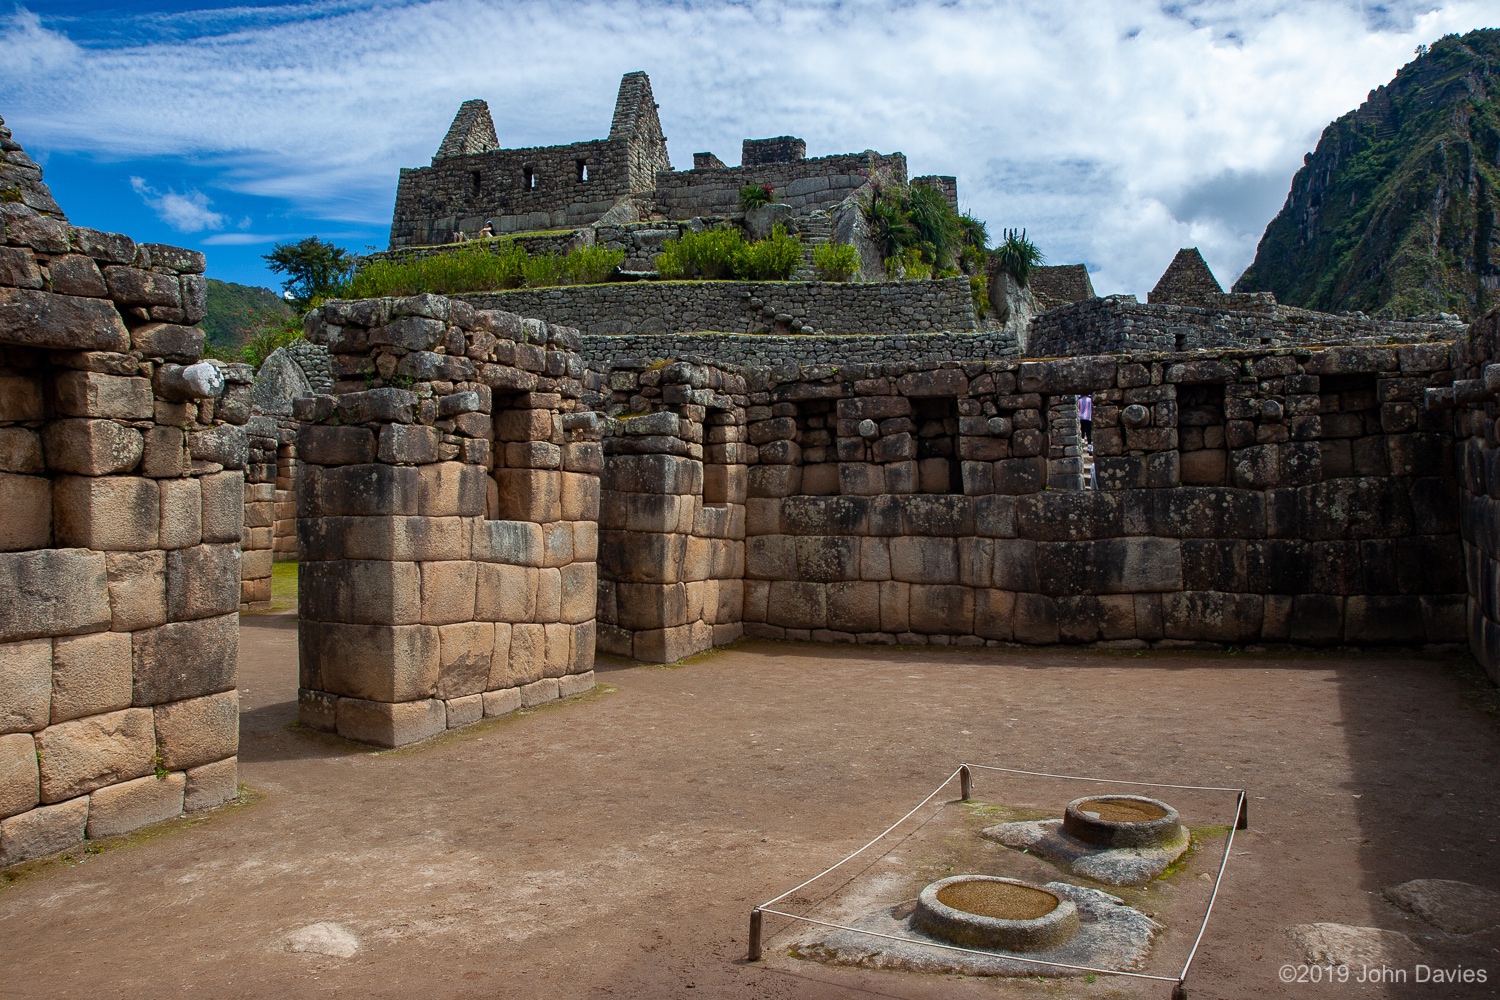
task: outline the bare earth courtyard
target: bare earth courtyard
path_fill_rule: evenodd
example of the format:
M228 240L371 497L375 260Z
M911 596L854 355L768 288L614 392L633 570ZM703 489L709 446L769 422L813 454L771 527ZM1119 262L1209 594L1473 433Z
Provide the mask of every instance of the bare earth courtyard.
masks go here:
M1500 971L1500 930L1482 930L1430 951L1442 963L1489 969L1486 985L1283 985L1279 968L1306 960L1286 933L1292 925L1325 921L1398 930L1427 941L1434 929L1381 899L1380 890L1415 878L1454 879L1496 890L1497 718L1476 708L1469 683L1446 661L1406 653L1251 655L958 648L897 649L749 641L671 669L603 659L596 693L449 734L412 749L379 752L291 725L296 719L296 618L278 614L242 617L240 774L252 800L181 828L26 871L0 891L4 997L98 996L753 997L1168 996L1166 984L1110 980L1005 981L839 968L790 958L773 933L763 963L744 963L748 909L860 846L963 761L1247 787L1251 827L1237 837L1222 900L1189 981L1191 997L1493 996Z

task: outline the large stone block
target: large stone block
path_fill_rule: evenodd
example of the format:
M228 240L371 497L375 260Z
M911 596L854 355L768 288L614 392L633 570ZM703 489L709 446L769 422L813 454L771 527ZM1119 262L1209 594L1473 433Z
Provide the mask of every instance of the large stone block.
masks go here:
M559 619L563 622L577 625L595 618L595 607L597 588L597 564L593 562L576 562L561 568L561 605Z
M1421 644L1427 641L1426 631L1420 599L1411 595L1387 596L1351 596L1345 603L1345 641L1362 644Z
M112 612L112 630L119 632L128 632L163 625L166 621L166 555L161 550L139 552L111 552L106 555L108 606Z
M159 777L153 775L99 789L91 794L87 830L90 839L121 835L151 824L174 818L182 813L186 783L185 774L178 772Z
M486 689L495 645L495 625L487 622L467 622L439 627L440 649L440 670L436 690L436 696L444 700L480 694Z
M573 628L569 624L558 622L549 622L544 625L544 676L556 678L568 673L572 660L572 646Z
M672 663L710 648L712 643L712 628L699 622L669 628L650 630L635 633L633 644L633 657L637 660L650 663Z
M1052 598L1037 594L1022 593L1015 596L1013 627L1015 641L1029 644L1042 645L1054 644L1059 641L1059 613L1057 604Z
M166 553L168 617L174 621L184 621L228 614L237 610L241 569L240 551L238 544L223 543L196 546Z
M559 621L561 612L561 577L557 568L542 568L537 573L537 601L534 621L542 623L551 623Z
M231 690L236 684L239 633L237 613L219 617L173 623L132 633L133 669L133 705L148 706Z
M1011 642L1014 636L1013 623L1016 596L1013 592L990 589L975 589L974 633L984 638Z
M811 629L827 627L827 588L820 584L781 580L772 582L768 601L767 622L786 628Z
M475 617L475 602L477 571L478 563L466 561L431 562L420 564L420 619L423 624L442 625L472 621Z
M199 483L194 479L159 480L160 502L159 544L162 549L181 549L198 545L202 537L202 504Z
M796 572L794 578L805 581L822 582L855 580L860 578L859 563L859 538L845 535L837 536L800 536L795 538Z
M1091 642L1103 640L1131 639L1136 637L1136 625L1134 613L1134 598L1131 594L1101 596L1087 595L1057 598L1060 638L1064 642Z
M416 515L418 511L419 489L419 473L416 468L373 463L319 469L315 466L299 465L298 517L329 516ZM319 470L315 476L308 473L315 469Z
M1231 594L1208 591L1188 591L1161 595L1163 630L1166 638L1233 643L1252 642L1259 638L1264 614L1264 600L1260 594Z
M0 593L6 596L0 603L0 642L43 636L84 633L109 628L109 599L103 554L72 549L53 549L18 553L0 553Z
M480 563L477 568L475 617L484 621L501 622L528 622L536 620L539 580L538 569L500 563Z
M39 774L35 743L32 736L26 732L0 736L0 820L30 810L39 803Z
M486 474L482 467L457 462L434 462L419 469L419 488L418 507L421 514L428 517L478 517L485 513Z
M237 780L237 757L233 757L187 770L183 807L184 812L189 813L210 809L235 799L238 795Z
M957 584L959 567L957 541L947 537L921 537L907 536L890 539L891 574L894 579L910 583L935 584Z
M54 481L54 531L59 545L105 551L144 551L159 547L160 507L160 492L156 481L144 478L119 476L87 477L63 476Z
M433 697L441 668L440 633L436 627L424 625L393 626L302 621L299 628L299 651L305 686L316 686L331 693L378 702L411 702ZM305 683L315 678L317 685Z
M543 677L546 660L546 634L544 625L533 623L523 623L510 626L509 655L502 661L498 654L499 634L497 629L497 654L492 666L489 684L491 689L520 686L534 682Z
M155 747L152 713L150 709L134 708L51 725L36 735L39 758L41 800L46 803L60 802L104 786L139 777L152 772Z
M910 597L911 585L903 582L889 581L880 583L881 626L880 631L890 633L901 633L910 631Z
M0 644L0 733L30 732L42 729L49 722L52 664L52 640L34 639Z
M42 476L18 475L0 472L0 510L6 511L4 518L0 518L0 551L20 551L46 548L50 545L52 530L52 495L51 482Z
M682 578L682 570L687 548L687 539L684 535L636 532L604 532L601 537L600 572L603 577L620 581L657 583L676 582Z
M840 582L830 584L827 588L827 627L840 631L855 633L866 632L877 632L881 630L880 600L880 584L876 582Z
M132 347L149 357L159 357L186 364L196 362L202 355L205 339L204 331L196 327L167 323L151 323L136 328L129 333Z
M352 465L373 463L376 458L376 438L374 432L363 426L348 426L304 425L299 432L297 439L297 454L303 461L326 466Z
M975 604L973 589L961 586L913 584L910 594L910 631L931 634L966 635L973 633Z
M226 471L199 477L202 508L201 517L203 542L234 542L239 540L244 526L245 499L244 473L240 471Z
M84 717L129 708L132 701L132 648L130 635L120 632L102 632L84 635L58 638L54 641L51 680L50 722L54 724ZM5 655L0 647L0 660Z
M55 350L124 352L129 349L131 337L113 303L108 300L50 293L40 290L0 288L0 341L11 344Z
M154 711L155 733L162 765L170 770L183 770L197 767L235 755L238 748L239 724L239 698L237 689L217 694L155 706Z
M47 465L52 471L87 476L104 476L130 471L140 462L144 449L144 440L140 431L112 420L73 418L53 421L43 429L42 440Z
M67 802L38 808L0 821L0 868L55 855L67 850L83 840L89 813L89 799L85 795Z
M378 625L411 625L421 621L421 576L418 564L411 562L395 562L380 560L331 560L302 563L299 572L299 613L303 619L331 622Z
M55 380L55 406L58 414L70 417L96 417L126 420L151 420L154 416L154 401L150 380L143 377L125 377L97 372L69 370L58 373Z
M498 488L498 519L548 523L562 519L561 486L561 473L553 470L523 469L495 469L494 477Z
M33 474L42 472L45 468L40 433L30 428L12 426L0 428L0 471L21 474Z

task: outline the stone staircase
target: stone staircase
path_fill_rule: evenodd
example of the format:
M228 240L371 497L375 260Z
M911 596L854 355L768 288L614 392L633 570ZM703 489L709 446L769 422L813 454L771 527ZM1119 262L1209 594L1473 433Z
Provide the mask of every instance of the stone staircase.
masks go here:
M817 280L818 275L812 264L815 248L829 242L832 234L832 220L828 213L822 210L816 210L806 216L796 220L797 228L796 234L801 239L803 247L803 264L793 272L790 279L800 281Z

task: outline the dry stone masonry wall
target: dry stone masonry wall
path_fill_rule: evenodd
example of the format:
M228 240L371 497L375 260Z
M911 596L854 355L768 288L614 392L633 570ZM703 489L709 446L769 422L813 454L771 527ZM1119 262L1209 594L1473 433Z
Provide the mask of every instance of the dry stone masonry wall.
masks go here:
M1278 304L1264 295L1255 302L1241 301L1252 296L1226 296L1215 305L1185 305L1137 302L1133 295L1091 299L1054 308L1034 318L1028 334L1026 353L1037 358L1146 351L1178 351L1271 348L1368 342L1380 344L1451 341L1463 335L1464 326L1456 322L1413 320L1380 320L1357 314L1327 314Z
M219 366L200 364L205 289L202 254L69 225L45 191L37 171L18 200L0 203L0 495L0 811L0 867L66 850L85 837L103 837L225 802L236 795L238 606L247 418ZM7 163L15 167L19 148L0 126Z
M583 373L575 331L429 294L409 298L327 303L308 317L308 336L332 352L333 392L300 398L296 502L302 562L299 599L301 659L300 713L303 724L387 747L408 743L454 727L593 688L601 418L578 407Z

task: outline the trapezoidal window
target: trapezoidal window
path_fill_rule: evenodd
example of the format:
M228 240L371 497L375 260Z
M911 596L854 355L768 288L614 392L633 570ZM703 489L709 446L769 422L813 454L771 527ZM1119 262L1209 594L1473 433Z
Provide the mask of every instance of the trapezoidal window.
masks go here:
M587 183L590 179L588 162L582 158L576 161L576 169L577 181L580 183Z
M522 186L523 190L532 191L536 190L538 186L538 179L535 170L533 166L528 165L523 167L522 172Z
M1179 465L1181 482L1185 485L1222 485L1226 480L1227 460L1225 430L1224 385L1220 383L1184 383L1177 386Z
M1359 476L1385 476L1388 468L1375 375L1370 373L1320 376L1319 383L1318 433L1323 479Z
M471 193L477 195L481 192L482 180L480 171L470 171Z
M962 473L958 450L958 400L953 397L912 398L912 420L916 427L916 452L918 483L918 491L924 493L963 494Z

